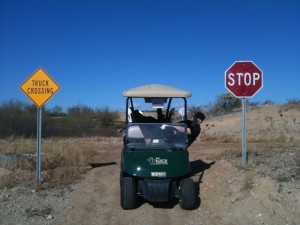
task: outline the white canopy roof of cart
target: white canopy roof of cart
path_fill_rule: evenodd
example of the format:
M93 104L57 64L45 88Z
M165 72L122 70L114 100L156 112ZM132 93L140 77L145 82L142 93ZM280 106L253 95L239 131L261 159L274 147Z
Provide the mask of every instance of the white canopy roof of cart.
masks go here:
M128 90L124 91L123 94L124 97L128 97L147 98L147 97L154 98L170 98L168 97L177 98L185 97L186 98L191 97L191 93L188 91L165 85L157 84L148 84L150 85L146 85L138 87Z

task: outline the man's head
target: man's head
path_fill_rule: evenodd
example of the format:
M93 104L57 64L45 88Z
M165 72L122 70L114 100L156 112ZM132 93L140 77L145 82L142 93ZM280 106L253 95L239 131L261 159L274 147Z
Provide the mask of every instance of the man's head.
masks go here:
M204 122L205 116L202 112L197 112L196 114L195 112L194 119L195 121L196 119L198 123L201 123L203 120Z

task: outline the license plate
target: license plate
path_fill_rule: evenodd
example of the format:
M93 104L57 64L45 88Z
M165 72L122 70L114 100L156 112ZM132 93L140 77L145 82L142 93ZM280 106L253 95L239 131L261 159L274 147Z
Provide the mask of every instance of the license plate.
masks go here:
M151 172L151 177L166 177L166 172Z

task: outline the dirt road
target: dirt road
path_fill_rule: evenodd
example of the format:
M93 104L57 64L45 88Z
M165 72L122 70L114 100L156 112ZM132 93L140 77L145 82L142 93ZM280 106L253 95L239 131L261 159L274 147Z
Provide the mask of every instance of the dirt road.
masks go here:
M151 204L145 201L140 201L137 208L133 210L123 210L120 205L119 184L119 166L121 144L112 144L109 149L101 150L101 162L96 162L92 164L93 167L78 184L71 197L69 209L58 215L54 220L54 224L79 224L83 225L100 224L172 224L178 225L189 224L242 224L246 225L259 224L299 224L300 220L300 214L298 210L300 206L299 192L295 191L278 193L278 184L266 177L248 176L249 171L238 169L226 161L221 160L214 163L206 159L217 150L217 146L212 144L208 145L198 143L190 148L190 159L193 172L193 178L196 182L200 180L198 184L200 189L199 194L200 200L198 208L190 211L182 210L176 201L166 204ZM247 179L251 179L251 187L247 190Z
M166 204L150 204L144 201L140 201L138 204L138 208L133 210L123 210L120 205L119 182L119 173L120 167L119 162L121 145L117 145L104 154L102 154L103 158L101 163L92 164L93 168L89 171L84 180L81 180L72 196L70 209L60 215L55 224L129 224L195 224L195 220L199 224L212 224L209 213L199 208L199 209L192 211L185 211L180 208L176 201Z

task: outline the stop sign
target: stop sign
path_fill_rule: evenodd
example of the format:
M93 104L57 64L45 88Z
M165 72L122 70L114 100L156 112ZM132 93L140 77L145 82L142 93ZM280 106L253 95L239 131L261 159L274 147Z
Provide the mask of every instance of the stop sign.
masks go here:
M263 72L251 61L237 61L225 71L225 86L235 97L240 98L249 98L254 96L263 86Z

